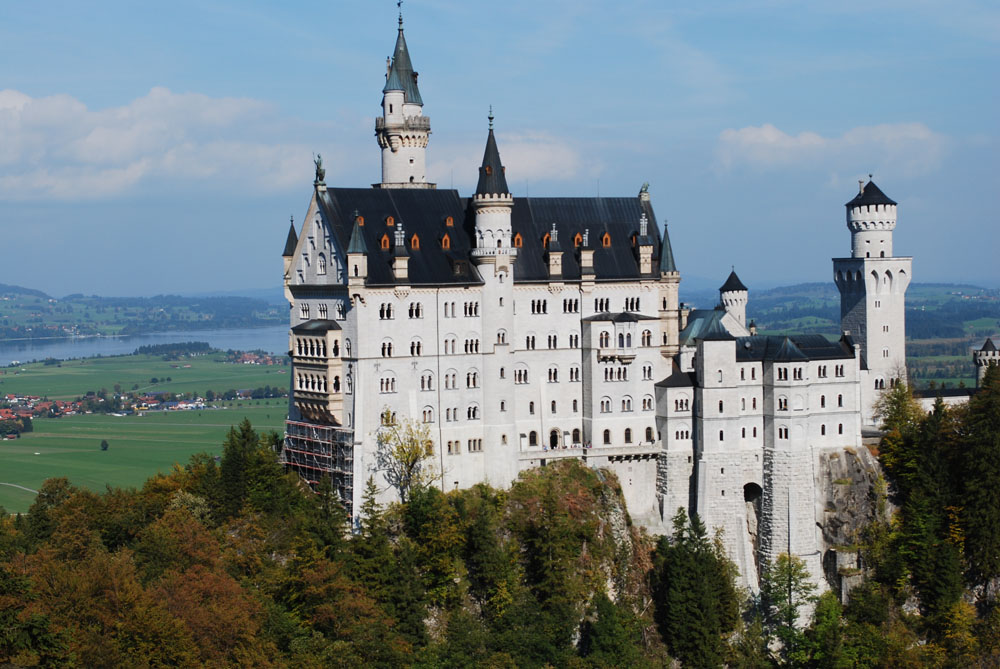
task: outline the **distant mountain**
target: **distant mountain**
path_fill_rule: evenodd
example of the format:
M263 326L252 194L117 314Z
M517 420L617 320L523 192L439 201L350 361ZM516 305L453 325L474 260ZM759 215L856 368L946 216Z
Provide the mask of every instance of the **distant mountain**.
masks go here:
M41 291L20 286L0 283L0 296L8 296L21 295L40 298L43 299L51 299L49 295Z

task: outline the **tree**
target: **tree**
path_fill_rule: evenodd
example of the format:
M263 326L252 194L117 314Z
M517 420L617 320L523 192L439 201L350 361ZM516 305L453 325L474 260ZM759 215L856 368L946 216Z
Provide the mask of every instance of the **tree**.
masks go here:
M409 419L399 420L387 409L383 412L382 425L376 433L376 465L390 485L396 489L401 502L405 504L412 489L426 485L438 478L428 461L433 454L433 442L430 437L430 430L426 425Z
M734 630L738 621L739 601L734 582L734 568L725 556L720 544L711 542L707 537L705 527L696 514L689 518L684 509L679 509L673 520L673 536L660 538L654 558L654 583L655 619L671 654L687 666L719 667L723 664L725 652L725 636Z
M109 443L106 439L102 439L101 443L100 444L100 450L103 451L107 451L109 447Z
M809 574L805 564L800 558L782 552L773 563L768 565L762 576L761 589L761 601L763 609L765 630L770 634L777 637L782 643L781 654L787 665L801 658L804 637L799 622L800 613L817 598L813 595L816 587L809 579Z
M1000 576L1000 487L997 483L1000 479L1000 366L990 365L979 390L970 400L966 419L963 426L963 451L961 503L963 524L965 529L965 550L975 578L981 582Z
M244 418L237 428L231 428L224 443L223 454L220 465L220 481L222 488L222 511L225 517L231 517L238 514L248 496L247 471L251 454L256 448L259 438L248 419Z
M579 647L580 655L586 658L592 667L635 667L641 662L641 654L639 650L641 643L641 632L639 624L634 615L614 603L601 591L594 597L592 619L585 621L581 628Z

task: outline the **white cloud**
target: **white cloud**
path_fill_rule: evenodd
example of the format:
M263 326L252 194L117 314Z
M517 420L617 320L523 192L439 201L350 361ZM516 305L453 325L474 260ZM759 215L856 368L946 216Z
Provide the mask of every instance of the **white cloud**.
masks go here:
M885 165L892 165L894 170L909 176L928 174L939 168L948 149L948 139L919 122L855 127L836 137L825 137L812 131L791 135L770 124L725 130L720 134L717 149L718 165L724 170L743 165L759 168L814 168L822 170L861 169L876 169Z
M282 118L272 106L254 99L218 98L189 93L178 94L159 87L123 106L91 111L80 101L68 95L34 98L14 90L0 90L0 186L1 200L64 199L101 199L129 194L153 186L160 189L173 183L189 186L228 188L238 185L256 192L275 192L308 179L311 173L311 153L314 148L323 148L332 177L342 163L325 147L310 145L314 129L293 119Z
M570 180L582 174L595 174L600 170L597 163L584 170L583 159L571 142L548 134L531 131L518 133L504 133L502 137L498 137L498 146L510 188L515 189L520 184L537 180L556 181ZM428 169L429 178L437 181L440 187L447 187L453 175L456 186L476 183L486 140L480 144L465 143L446 146L435 146Z

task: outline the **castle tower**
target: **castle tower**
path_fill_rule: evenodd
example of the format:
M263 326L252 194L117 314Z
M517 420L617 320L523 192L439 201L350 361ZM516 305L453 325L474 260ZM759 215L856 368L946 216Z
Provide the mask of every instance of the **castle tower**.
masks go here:
M298 242L298 238L294 224L293 217L290 221L290 226L282 256L283 260L283 282L285 295L286 299L291 303L293 299L288 287L291 280L291 267L295 252Z
M402 18L400 14L398 32L393 56L387 67L386 82L383 89L382 116L376 118L375 129L376 138L382 151L382 182L374 187L387 188L434 188L435 184L426 181L426 150L430 133L430 119L422 114L423 103L417 85L418 74L413 70L404 35Z
M740 280L733 269L726 281L720 288L720 300L726 311L736 319L742 326L746 327L746 307L748 300L748 289Z
M483 282L482 294L483 304L482 329L486 353L483 358L485 377L495 380L491 386L490 401L485 403L483 415L485 468L485 477L491 485L504 486L517 477L517 434L512 419L514 412L501 408L514 406L513 373L501 374L501 370L510 366L514 358L513 332L511 328L514 322L513 269L517 251L512 242L511 219L513 200L506 181L493 129L492 109L489 115L489 130L477 187L472 199L475 216L475 246L471 253Z
M685 326L679 306L679 292L680 274L676 266L666 223L665 222L663 231L659 257L659 315L661 326L661 354L666 357L670 357L679 353L679 332Z
M871 180L866 185L859 181L859 194L846 205L846 224L851 233L851 257L834 259L834 279L841 295L841 329L850 334L859 345L868 369L867 378L862 377L862 419L865 424L873 424L872 409L881 391L906 380L905 333L905 293L911 279L912 257L894 257L892 238L897 218L897 203L886 196Z
M987 338L981 349L974 351L973 356L977 374L976 385L977 388L981 387L983 380L990 365L1000 365L1000 352L994 344L992 339Z

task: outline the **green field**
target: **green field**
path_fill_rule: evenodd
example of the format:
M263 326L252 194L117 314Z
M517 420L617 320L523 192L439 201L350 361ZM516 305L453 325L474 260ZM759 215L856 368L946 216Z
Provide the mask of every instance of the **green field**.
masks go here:
M140 487L149 476L170 470L174 463L185 463L192 454L203 451L221 455L221 446L229 427L247 417L258 431L273 430L283 432L287 404L285 399L264 400L220 403L226 408L199 411L147 412L142 416L81 415L35 421L35 431L12 441L0 441L0 482L18 485L35 490L48 478L65 476L75 485L97 491L103 490L108 485L115 487ZM24 512L33 501L34 494L8 485L0 485L0 506L11 512ZM101 439L106 439L111 446L107 451L100 451Z
M58 365L35 363L0 369L0 395L11 394L46 396L51 399L70 400L81 396L90 390L97 391L103 388L111 392L117 383L126 393L138 385L137 391L182 393L187 392L203 393L210 389L218 393L233 389L253 389L267 385L287 389L289 382L287 373L288 367L276 366L246 365L223 362L223 352L168 362L157 356L122 356L65 361ZM159 379L157 384L150 383L153 377Z

